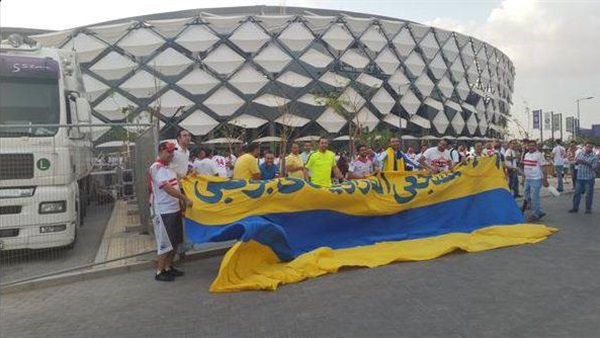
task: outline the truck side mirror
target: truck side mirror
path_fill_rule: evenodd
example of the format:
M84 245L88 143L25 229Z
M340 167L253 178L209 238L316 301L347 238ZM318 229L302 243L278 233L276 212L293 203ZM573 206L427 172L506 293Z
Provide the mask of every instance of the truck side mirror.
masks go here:
M89 103L86 98L78 97L76 100L77 118L80 124L81 123L87 124L91 123L91 111Z

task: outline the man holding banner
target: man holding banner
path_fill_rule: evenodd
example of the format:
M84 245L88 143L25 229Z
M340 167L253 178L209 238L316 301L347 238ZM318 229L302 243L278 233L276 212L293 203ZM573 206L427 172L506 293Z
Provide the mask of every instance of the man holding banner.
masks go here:
M148 173L151 192L152 219L154 226L155 236L157 243L157 247L158 259L155 280L160 281L172 281L177 277L182 276L183 272L172 266L173 259L175 255L178 245L183 242L183 224L181 206L192 207L192 202L181 191L177 177L174 171L168 167L173 159L176 145L170 142L161 142L158 149L159 153L157 161L150 166Z

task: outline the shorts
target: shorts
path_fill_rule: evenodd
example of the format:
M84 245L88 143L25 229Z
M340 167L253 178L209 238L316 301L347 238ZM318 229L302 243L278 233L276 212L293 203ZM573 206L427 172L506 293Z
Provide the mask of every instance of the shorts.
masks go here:
M182 214L179 210L178 212L167 214L161 214L161 217L170 241L172 246L175 247L183 242L183 231Z

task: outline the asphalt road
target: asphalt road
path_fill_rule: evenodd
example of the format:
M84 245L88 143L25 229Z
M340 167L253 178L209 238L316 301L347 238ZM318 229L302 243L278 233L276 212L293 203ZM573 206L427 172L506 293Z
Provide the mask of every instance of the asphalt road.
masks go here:
M5 283L61 270L75 267L93 262L100 244L114 204L98 205L94 203L89 206L83 226L79 228L78 237L78 241L72 250L55 248L51 249L33 250L4 251L0 253L0 282Z
M514 247L473 254L452 254L432 261L394 264L374 269L353 269L292 285L284 286L274 292L249 292L229 294L209 294L208 289L219 268L220 257L183 264L187 274L171 284L154 282L152 270L118 275L84 282L28 292L5 295L0 301L0 334L4 337L228 337L246 336L295 337L330 336L339 337L597 337L600 329L600 203L596 199L594 215L568 214L571 196L566 195L559 198L543 198L543 204L547 214L545 224L561 229L553 237L539 244Z

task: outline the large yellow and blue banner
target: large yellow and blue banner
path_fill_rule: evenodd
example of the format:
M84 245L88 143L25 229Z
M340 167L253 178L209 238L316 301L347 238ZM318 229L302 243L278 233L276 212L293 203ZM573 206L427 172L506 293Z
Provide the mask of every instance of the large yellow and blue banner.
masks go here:
M328 188L322 188L295 178L284 178L265 181L226 180L212 177L190 176L181 182L188 197L193 200L194 206L186 211L186 234L193 243L239 240L225 255L218 275L211 287L212 292L227 292L247 290L274 290L279 286L338 271L342 267L358 266L371 268L399 261L416 261L432 259L456 250L474 252L542 241L557 230L538 224L526 224L522 213L507 188L507 184L499 158L493 157L475 161L452 172L432 175L421 172L394 173L388 172L367 179L351 181Z

